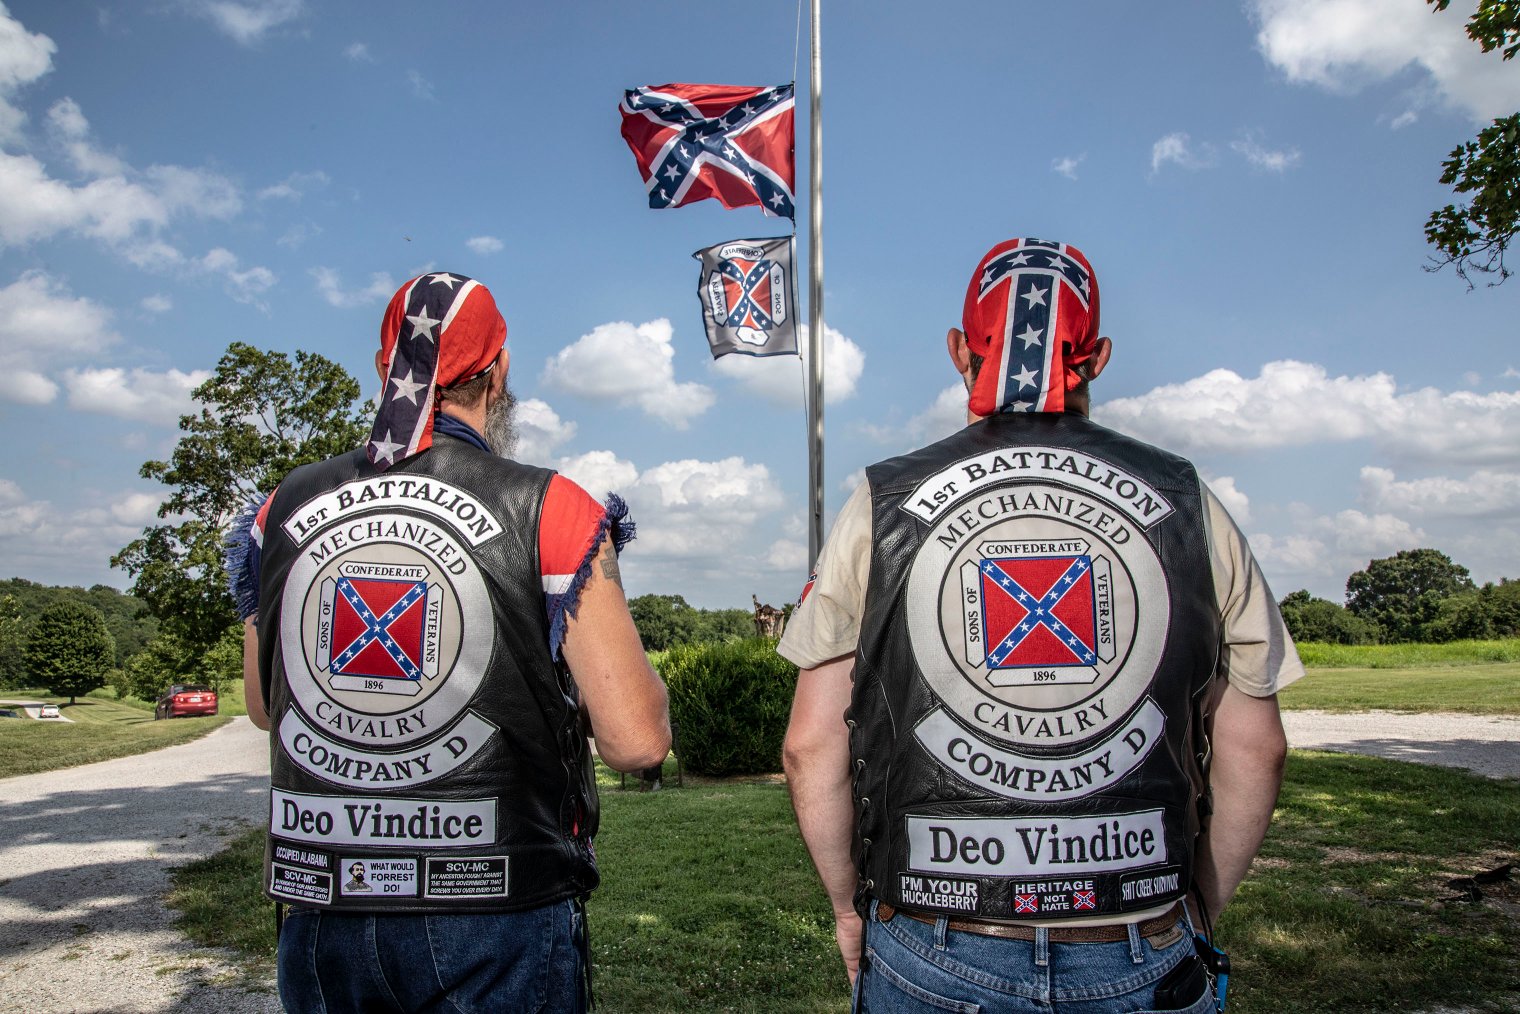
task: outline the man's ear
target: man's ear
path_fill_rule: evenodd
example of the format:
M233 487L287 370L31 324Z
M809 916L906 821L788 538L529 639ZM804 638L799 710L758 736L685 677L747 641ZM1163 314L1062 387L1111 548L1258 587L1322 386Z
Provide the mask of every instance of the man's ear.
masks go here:
M957 371L961 375L969 390L970 384L971 354L965 333L958 328L952 327L947 332L947 348L951 359Z
M1088 380L1096 379L1102 372L1110 360L1112 351L1112 341L1107 337L1100 337L1096 343L1093 355L1086 361Z
M387 378L384 355L384 350L383 348L376 351L374 360L377 375L380 381L383 395Z
M508 350L504 345L495 360L490 387L493 398L499 396L502 390L506 386L509 367L510 357Z

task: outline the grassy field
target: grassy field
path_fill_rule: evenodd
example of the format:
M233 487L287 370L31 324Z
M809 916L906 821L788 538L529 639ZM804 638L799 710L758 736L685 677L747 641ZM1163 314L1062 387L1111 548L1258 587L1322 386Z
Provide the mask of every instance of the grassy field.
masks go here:
M1394 669L1424 667L1462 666L1492 663L1520 663L1520 637L1505 640L1461 641L1439 644L1342 645L1305 642L1297 645L1301 659L1310 669L1323 668Z
M1 696L60 704L60 713L73 724L48 721L6 720L0 724L0 778L52 770L137 754L194 739L231 720L224 712L221 716L154 721L151 705L145 710L132 704L89 696L79 698L71 707L64 698L8 690Z
M1284 709L1319 709L1333 711L1390 710L1411 712L1442 711L1504 715L1520 714L1520 638L1500 641L1470 641L1431 645L1389 645L1347 646L1306 643L1298 646L1309 675L1284 690L1280 699Z
M1377 709L1411 712L1445 711L1497 715L1520 714L1520 662L1499 664L1385 669L1361 668L1335 669L1310 669L1305 677L1282 691L1279 702L1284 709L1320 709L1332 711L1358 711Z
M1514 1012L1520 992L1520 884L1486 888L1482 902L1454 901L1445 880L1514 860L1520 850L1520 781L1498 783L1455 771L1357 757L1294 752L1274 825L1254 870L1218 930L1234 961L1231 1014L1291 1014L1432 1009L1441 1004ZM597 837L604 882L590 904L599 1009L614 1014L663 1014L668 1011L843 1012L849 1007L825 899L815 880L780 784L736 782L698 783L654 794L619 791L603 771L603 832ZM273 949L270 908L258 893L261 835L254 831L217 857L179 870L171 902L182 911L182 927L199 943L236 948L267 964Z

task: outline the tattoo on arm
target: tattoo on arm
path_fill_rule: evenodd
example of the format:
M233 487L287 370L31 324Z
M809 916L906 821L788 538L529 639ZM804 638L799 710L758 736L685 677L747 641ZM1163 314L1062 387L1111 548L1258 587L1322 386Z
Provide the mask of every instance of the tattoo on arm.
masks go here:
M603 576L614 583L621 589L622 585L620 571L616 551L609 543L602 551L600 560Z

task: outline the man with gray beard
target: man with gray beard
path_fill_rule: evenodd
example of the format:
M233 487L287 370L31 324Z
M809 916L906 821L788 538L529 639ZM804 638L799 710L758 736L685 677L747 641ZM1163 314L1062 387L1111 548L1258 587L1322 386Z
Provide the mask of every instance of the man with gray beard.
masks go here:
M286 1011L585 1010L589 991L584 900L599 881L593 846L599 811L587 732L594 726L599 756L615 769L633 772L661 762L671 743L665 689L647 661L623 596L617 554L633 534L624 503L611 493L604 506L563 476L506 458L515 444L505 323L486 287L457 273L437 272L407 281L387 306L375 363L383 388L370 439L358 451L295 469L261 505L253 505L229 542L228 572L245 626L245 687L250 719L271 732L271 810L263 886L271 900L291 907L279 939L279 989Z

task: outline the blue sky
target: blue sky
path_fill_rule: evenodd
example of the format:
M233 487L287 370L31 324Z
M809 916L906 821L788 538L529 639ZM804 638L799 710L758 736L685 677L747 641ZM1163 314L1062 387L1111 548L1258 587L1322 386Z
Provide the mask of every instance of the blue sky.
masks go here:
M524 441L520 456L629 497L642 530L623 566L630 593L674 592L707 607L793 599L805 575L806 454L797 360L709 359L697 304L695 249L728 239L781 234L787 223L712 203L651 212L616 115L623 88L674 81L774 84L792 77L795 4L643 3L391 5L273 0L156 0L135 4L11 3L0 20L0 416L10 436L0 453L0 573L52 583L127 583L107 559L150 521L164 491L136 475L142 461L170 453L188 393L231 341L329 355L376 389L371 363L385 298L421 270L461 271L489 284L507 316ZM1194 457L1250 538L1277 596L1302 586L1339 601L1346 575L1373 557L1427 544L1445 550L1483 581L1520 573L1520 358L1514 347L1517 284L1471 291L1450 272L1426 273L1423 219L1450 196L1437 183L1442 158L1486 121L1520 108L1520 63L1483 55L1461 32L1471 1L1435 16L1422 0L1030 4L967 0L935 9L893 0L827 0L824 27L827 368L827 498L831 517L866 464L944 435L963 407L942 343L979 255L998 241L1022 234L1077 244L1096 266L1115 360L1094 388L1097 419ZM799 116L799 176L807 160L806 116Z

